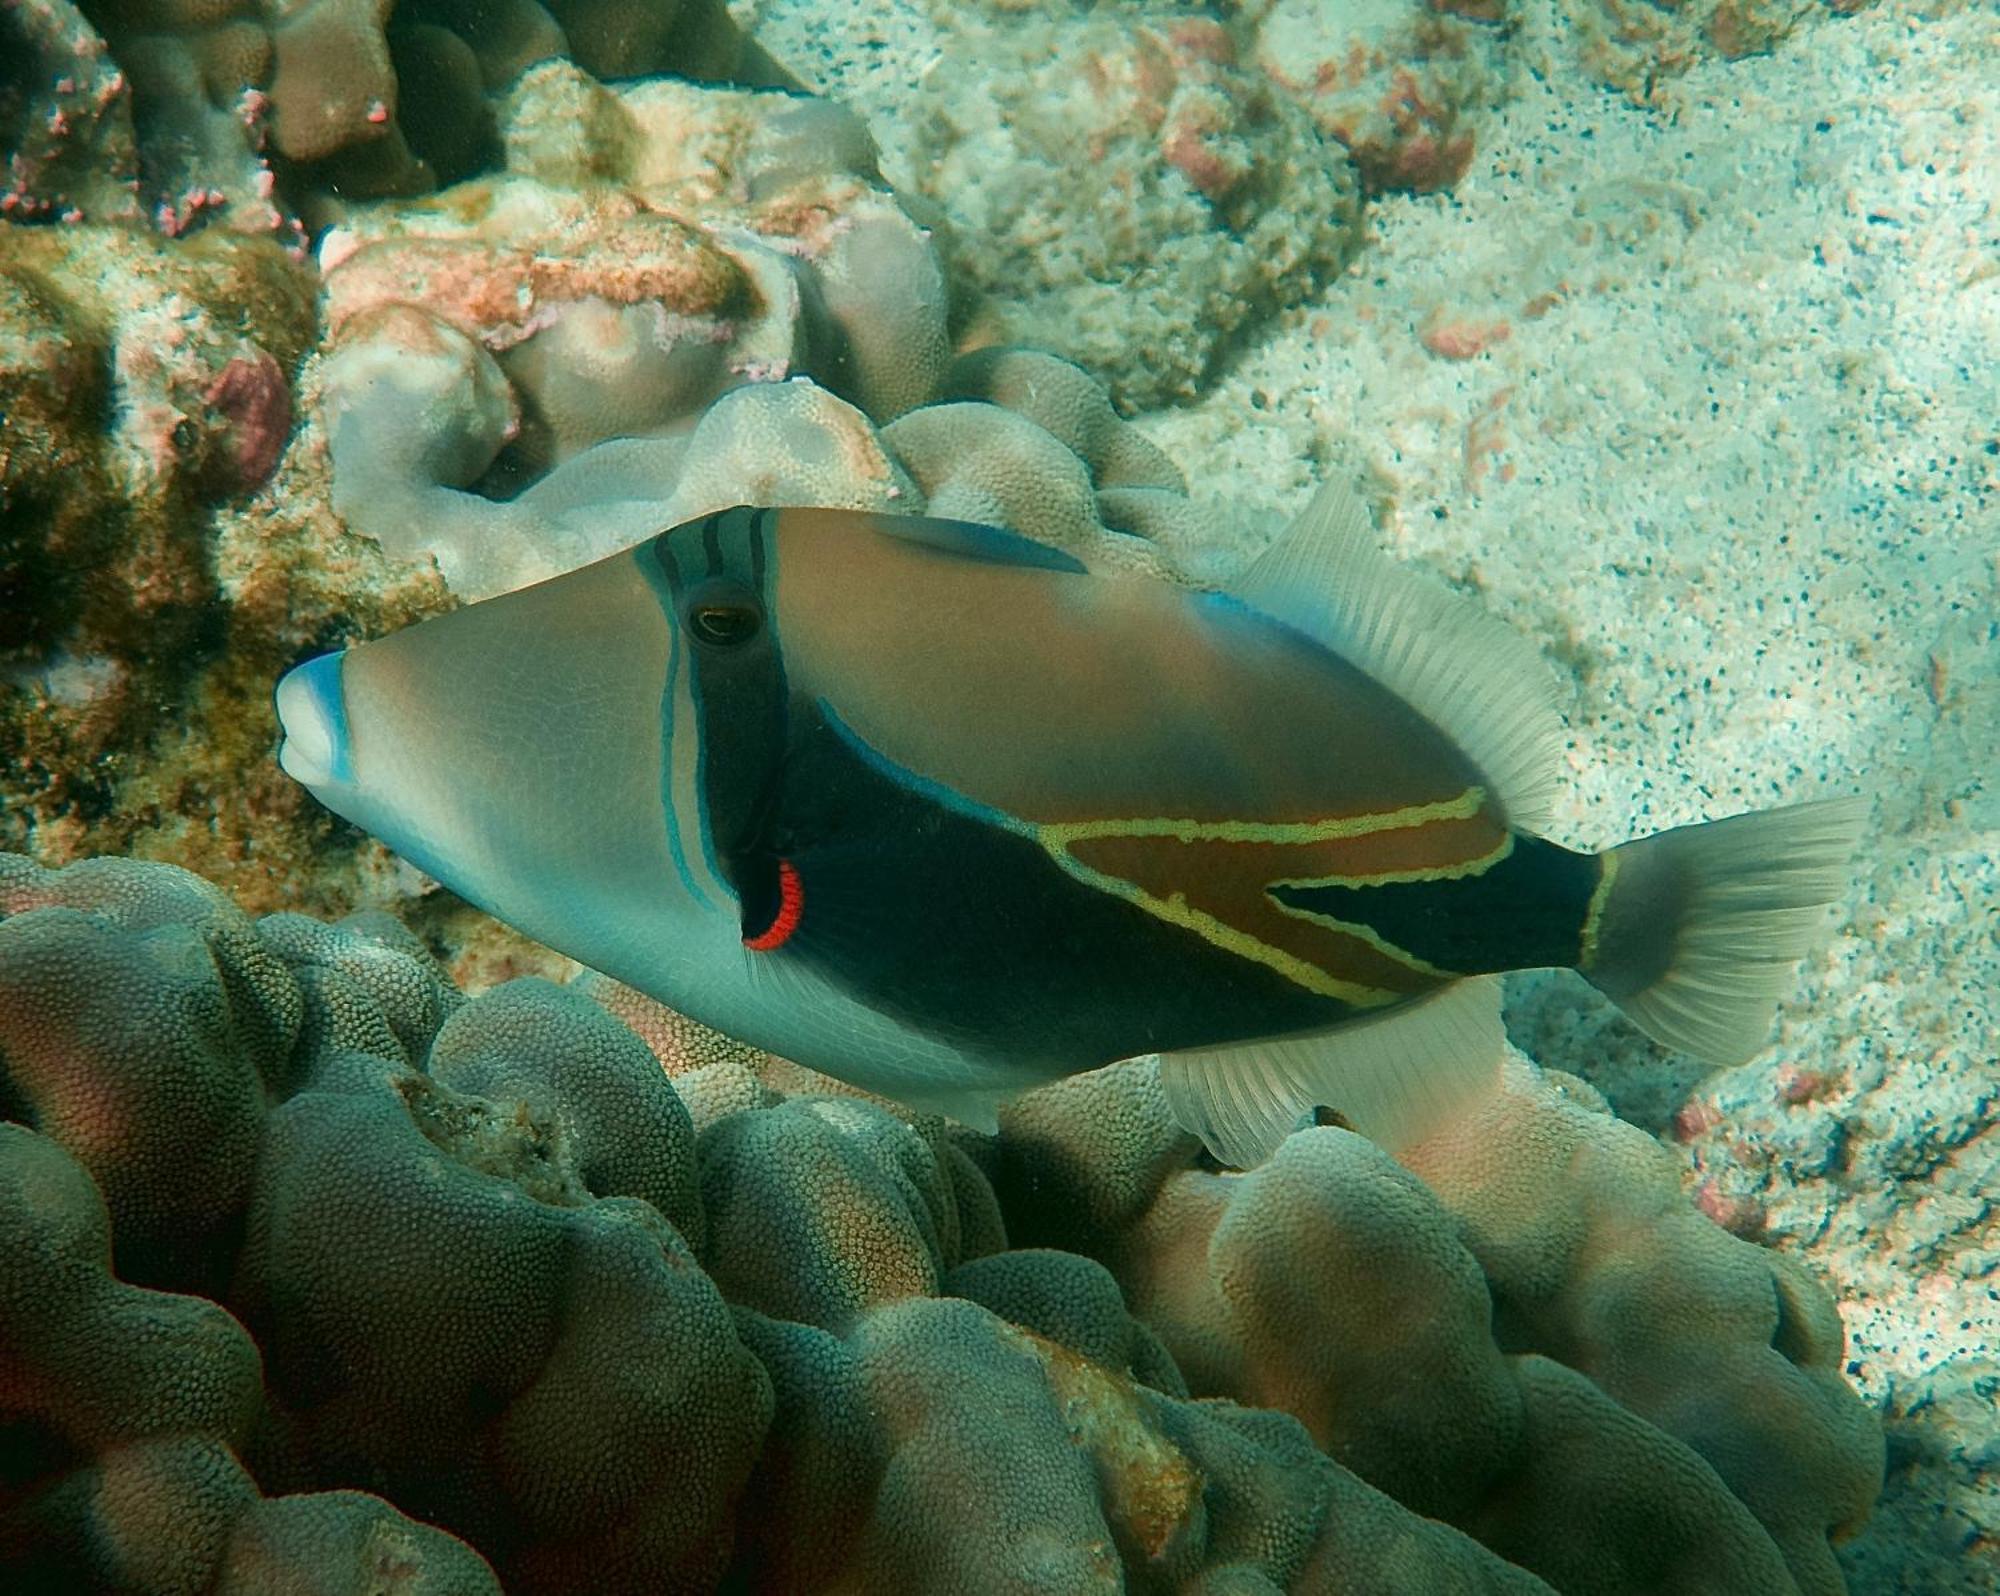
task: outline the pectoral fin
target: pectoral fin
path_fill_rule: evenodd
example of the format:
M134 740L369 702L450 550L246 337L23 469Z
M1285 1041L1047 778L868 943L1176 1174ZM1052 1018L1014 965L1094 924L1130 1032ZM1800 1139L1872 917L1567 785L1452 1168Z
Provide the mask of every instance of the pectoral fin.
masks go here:
M1162 1055L1161 1079L1170 1108L1181 1125L1200 1137L1219 1162L1246 1169L1262 1162L1314 1107L1329 1107L1359 1131L1393 1151L1420 1139L1496 1085L1505 1042L1498 980L1469 978L1393 1009L1316 1034Z

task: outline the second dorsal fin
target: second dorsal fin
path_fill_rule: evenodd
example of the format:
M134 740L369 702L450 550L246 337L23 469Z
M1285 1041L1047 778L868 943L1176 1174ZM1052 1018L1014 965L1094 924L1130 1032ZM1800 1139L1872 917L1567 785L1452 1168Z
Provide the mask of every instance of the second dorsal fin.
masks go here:
M1563 734L1553 674L1533 646L1506 624L1435 580L1396 562L1381 548L1366 509L1348 487L1330 481L1274 543L1228 586L1233 596L1322 643L1395 693L1452 738L1485 775L1512 825L1532 831L1545 822L1553 799Z

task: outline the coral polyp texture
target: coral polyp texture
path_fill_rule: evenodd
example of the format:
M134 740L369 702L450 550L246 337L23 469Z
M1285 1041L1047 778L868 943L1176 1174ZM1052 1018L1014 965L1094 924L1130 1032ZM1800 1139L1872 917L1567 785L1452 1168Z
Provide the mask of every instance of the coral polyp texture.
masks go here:
M0 1422L13 1438L0 1503L0 1578L51 1588L136 1590L372 1589L388 1565L418 1591L927 1590L1838 1592L1826 1540L1865 1515L1882 1466L1879 1430L1839 1377L1840 1331L1823 1289L1796 1267L1725 1233L1683 1200L1658 1148L1573 1085L1516 1061L1499 1098L1397 1162L1344 1129L1304 1129L1249 1175L1221 1173L1169 1118L1153 1067L1138 1061L1027 1095L990 1137L898 1109L749 1050L702 1043L699 1029L611 983L517 980L464 999L420 943L387 917L250 916L202 880L170 866L98 859L55 871L0 854L0 1231Z

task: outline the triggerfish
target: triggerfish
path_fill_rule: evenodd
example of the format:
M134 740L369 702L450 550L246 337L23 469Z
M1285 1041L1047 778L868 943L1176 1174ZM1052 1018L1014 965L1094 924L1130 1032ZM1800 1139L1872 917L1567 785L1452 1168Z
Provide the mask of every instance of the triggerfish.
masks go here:
M1223 1162L1248 1167L1318 1108L1395 1148L1495 1081L1503 1049L1496 972L1544 966L1577 969L1662 1044L1722 1064L1751 1056L1843 881L1863 812L1854 798L1748 814L1581 853L1543 836L1563 749L1553 680L1528 642L1463 598L1391 561L1353 495L1329 488L1238 580L1215 592L1104 569L993 526L836 510L732 508L673 528L608 559L298 666L278 686L283 768L330 806L480 908L723 1033L886 1096L990 1125L996 1102L1031 1085L1133 1056L1157 1054L1172 1111Z

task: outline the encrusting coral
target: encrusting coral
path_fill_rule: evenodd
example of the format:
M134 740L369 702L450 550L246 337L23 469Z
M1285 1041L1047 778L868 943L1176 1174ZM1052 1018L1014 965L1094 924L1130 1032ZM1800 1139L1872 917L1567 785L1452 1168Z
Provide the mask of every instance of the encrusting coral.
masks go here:
M1102 387L1078 367L1036 351L988 348L950 359L945 279L930 238L877 183L865 134L824 103L658 82L612 91L561 65L525 76L507 110L509 173L360 219L322 244L332 341L311 379L324 427L336 510L400 559L434 559L455 594L483 597L606 555L655 529L742 501L923 512L996 523L1069 549L1127 533L1129 563L1203 576L1214 529L1189 501L1179 470L1115 413ZM584 139L549 140L550 107L572 104ZM731 154L688 148L690 127Z
M1865 1513L1880 1467L1880 1436L1838 1375L1839 1327L1820 1289L1784 1260L1726 1234L1683 1202L1657 1148L1565 1081L1514 1063L1499 1097L1397 1162L1342 1128L1302 1129L1257 1171L1222 1173L1169 1121L1152 1067L1134 1062L1037 1091L1005 1111L997 1139L895 1108L697 1029L611 982L518 980L465 1000L418 941L385 917L250 916L174 867L102 859L56 871L0 860L0 1231L0 1421L16 1439L0 1499L0 1577L142 1591L272 1589L310 1567L324 1590L357 1589L391 1562L421 1589L530 1592L779 1589L1537 1592L1839 1590L1825 1539Z

